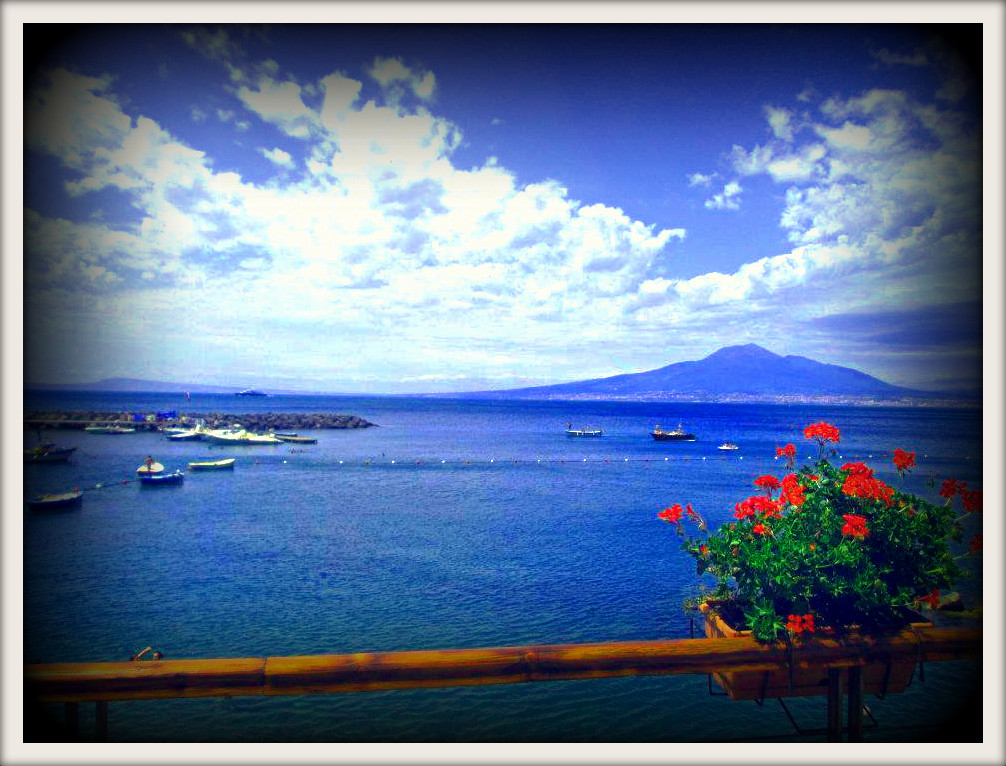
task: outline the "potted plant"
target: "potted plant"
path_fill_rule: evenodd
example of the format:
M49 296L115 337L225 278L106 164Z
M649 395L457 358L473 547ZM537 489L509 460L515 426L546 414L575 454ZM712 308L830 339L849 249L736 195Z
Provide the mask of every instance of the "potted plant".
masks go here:
M952 479L944 482L940 494L947 502L937 505L889 486L859 461L834 467L825 456L841 438L837 427L822 422L808 426L803 434L820 446L817 464L795 470L796 447L791 443L777 449L776 457L786 459L786 476L761 475L753 482L760 492L734 505L733 521L710 533L705 519L689 505L668 507L657 516L674 527L682 539L681 548L695 558L698 576L712 575L716 585L700 607L706 619L707 637L750 635L762 642L813 640L816 635L874 634L903 628L922 618L911 610L924 602L938 607L940 592L963 576L948 543L962 539L962 528L952 500L960 496L966 513L981 511L981 494ZM716 678L735 699L825 694L826 668L804 668L770 673L719 673ZM888 663L864 668L864 691L881 693L898 691L908 683L914 663ZM900 477L915 466L915 454L898 449L892 453ZM970 545L973 552L981 547L980 534Z

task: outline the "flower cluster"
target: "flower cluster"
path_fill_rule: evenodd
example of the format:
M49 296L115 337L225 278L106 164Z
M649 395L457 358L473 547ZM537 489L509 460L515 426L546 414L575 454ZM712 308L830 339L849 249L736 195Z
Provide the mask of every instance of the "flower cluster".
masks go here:
M823 421L804 428L805 438L817 441L823 451L815 466L791 470L781 478L768 474L756 476L753 485L763 491L734 504L733 519L711 534L690 506L673 505L657 515L677 527L683 549L695 558L698 575L712 575L717 583L710 597L733 603L756 638L774 642L783 631L795 635L816 632L815 624L839 631L854 625L864 628L900 624L906 609L953 585L962 574L950 551L949 540L960 542L963 532L951 501L959 496L966 513L981 512L981 491L971 492L963 482L948 480L939 492L947 503L940 505L887 486L865 463L851 462L836 468L823 455L825 444L839 442L839 429ZM894 467L900 475L915 466L915 453L894 449ZM694 537L685 533L682 521L691 515L704 535ZM776 457L795 458L795 446L776 447ZM971 541L970 553L981 551L981 535Z
M798 635L804 632L814 633L815 628L814 615L809 613L804 615L789 614L787 622L786 629L794 635Z

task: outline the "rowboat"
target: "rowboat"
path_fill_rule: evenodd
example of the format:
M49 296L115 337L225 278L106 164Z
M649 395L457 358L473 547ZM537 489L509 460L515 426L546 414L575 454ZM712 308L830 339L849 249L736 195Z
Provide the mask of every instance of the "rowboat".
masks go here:
M53 444L48 442L44 442L32 448L24 450L24 462L29 463L46 463L67 462L76 449L75 447L63 448L58 448Z
M680 422L678 428L671 431L665 431L661 429L660 425L656 425L650 436L655 440L690 441L695 441L695 435L684 431Z
M189 470L210 470L233 469L235 462L235 458L223 459L204 458L188 463Z
M33 510L39 510L58 509L74 507L80 505L82 502L83 493L79 490L74 490L70 492L41 495L27 501L28 507Z
M140 485L149 487L178 485L182 483L184 478L184 473L177 470L173 473L169 474L156 474L140 475Z

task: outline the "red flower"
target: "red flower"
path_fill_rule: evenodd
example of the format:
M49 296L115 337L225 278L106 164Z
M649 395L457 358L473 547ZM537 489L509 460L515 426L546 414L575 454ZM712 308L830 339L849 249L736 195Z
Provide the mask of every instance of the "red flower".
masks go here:
M698 551L701 555L705 556L707 554L708 550L707 546L705 545L700 545L698 549Z
M981 490L972 491L962 490L961 493L964 511L969 512L982 513L982 494Z
M890 507L893 489L872 476L872 471L851 473L846 479L842 488L843 493L851 497L859 497L868 499L881 500Z
M940 597L940 591L937 589L933 589L929 595L922 597L917 600L921 603L929 603L932 608L935 609L939 607Z
M893 456L893 461L899 473L915 466L915 452L907 452L901 449L895 449Z
M769 531L763 524L759 523L752 526L752 532L759 535L763 535L768 533Z
M869 535L869 531L866 525L866 520L864 517L852 514L846 514L842 516L846 523L842 527L842 534L848 535L854 537L861 538Z
M809 550L813 552L814 551L816 551L817 547L816 543L810 543L809 546Z
M686 504L686 515L694 518L698 518L698 514L694 510L691 504Z
M754 484L759 487L767 489L770 498L773 490L780 487L780 482L775 476L769 475L762 475L755 479Z
M969 550L972 552L977 552L982 550L983 544L983 538L982 534L977 534L971 539Z
M939 495L945 498L950 499L957 494L961 493L965 490L967 485L963 482L959 482L955 479L949 479L943 482Z
M819 423L808 426L804 429L804 436L808 439L815 439L823 446L824 442L831 441L836 443L840 441L838 428L824 422Z
M776 457L785 457L790 459L795 458L796 454L796 447L792 444L788 444L781 448L776 448Z
M786 629L797 635L803 632L814 632L815 628L813 614L799 615L789 614Z
M798 507L804 503L806 498L804 496L805 488L799 483L797 474L790 474L783 478L782 485L783 492L779 498L781 502L785 502Z
M683 512L683 510L679 503L665 510L658 514L658 517L670 523L675 523L679 522Z
M847 471L854 475L865 475L871 478L874 474L873 470L861 462L857 462L855 463L848 463L842 466L842 470Z

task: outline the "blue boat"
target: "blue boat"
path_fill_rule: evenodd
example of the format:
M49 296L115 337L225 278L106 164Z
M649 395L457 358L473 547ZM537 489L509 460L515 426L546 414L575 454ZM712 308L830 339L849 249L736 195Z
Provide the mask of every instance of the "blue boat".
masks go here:
M141 486L167 486L178 485L182 483L184 479L184 473L177 470L173 473L167 474L146 474L140 476L140 482Z

